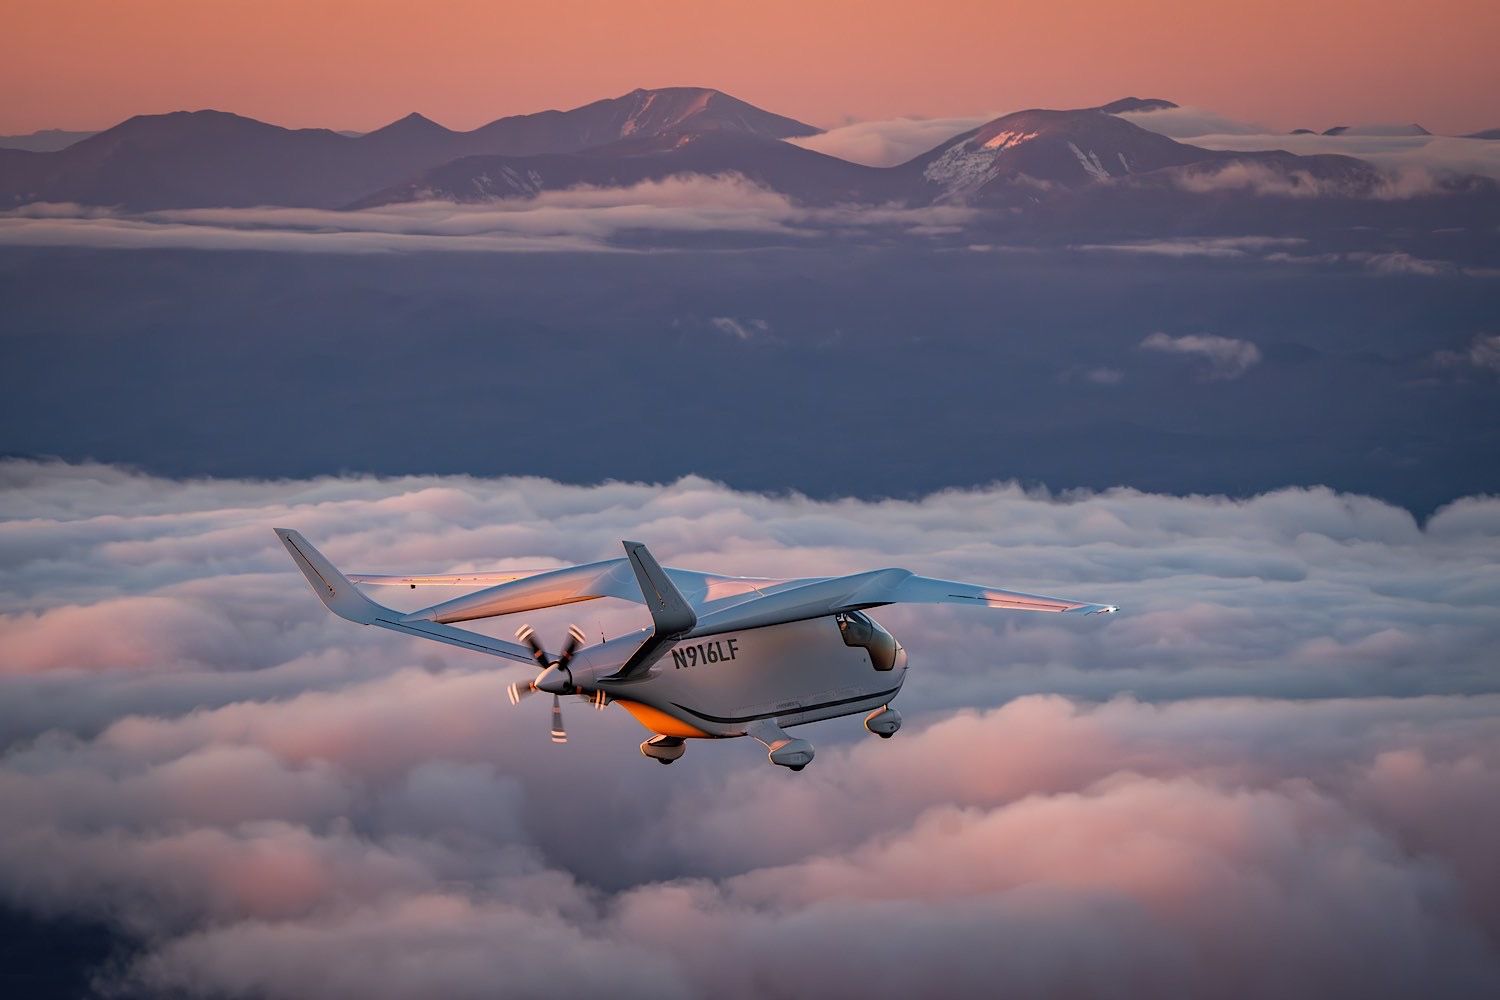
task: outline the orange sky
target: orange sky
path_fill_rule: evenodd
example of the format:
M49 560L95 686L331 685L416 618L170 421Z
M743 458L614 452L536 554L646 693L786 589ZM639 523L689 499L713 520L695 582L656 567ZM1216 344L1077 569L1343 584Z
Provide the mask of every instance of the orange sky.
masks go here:
M1460 131L1500 126L1499 2L1495 0L1246 0L1189 4L1154 0L1054 0L1033 4L945 0L756 0L750 3L670 0L573 0L393 2L378 0L6 0L0 10L0 134L47 127L99 129L136 113L214 107L287 125L369 129L415 109L453 128L469 128L506 114L569 106L643 86L700 85L717 87L764 107L821 125L906 114L938 115L1094 104L1123 95L1160 96L1283 128L1367 121L1419 121L1435 131Z

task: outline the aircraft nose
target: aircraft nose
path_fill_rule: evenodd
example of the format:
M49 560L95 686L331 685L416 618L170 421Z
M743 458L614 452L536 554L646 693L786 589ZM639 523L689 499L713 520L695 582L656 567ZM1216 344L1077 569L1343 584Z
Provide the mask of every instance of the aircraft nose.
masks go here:
M569 692L573 686L571 676L566 668L560 667L556 664L551 664L536 678L535 687L541 691L556 694L564 694Z

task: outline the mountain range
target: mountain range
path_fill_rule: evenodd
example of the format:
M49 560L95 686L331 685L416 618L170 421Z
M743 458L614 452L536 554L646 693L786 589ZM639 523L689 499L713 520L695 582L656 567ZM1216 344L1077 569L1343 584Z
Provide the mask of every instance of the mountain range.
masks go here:
M569 110L505 117L468 132L454 132L414 112L376 131L353 137L325 129L287 129L233 114L213 110L137 116L55 152L0 149L0 206L42 201L122 206L133 210L268 205L336 208L430 168L462 157L486 154L529 156L567 153L626 139L685 129L693 134L742 133L774 140L816 134L816 127L764 111L718 91L699 87L636 91Z
M894 203L916 206L953 203L1020 211L1087 200L1107 215L1148 194L1158 208L1164 198L1194 200L1225 189L1214 180L1232 166L1245 181L1241 195L1272 192L1294 197L1311 193L1364 197L1378 190L1383 175L1363 160L1339 155L1301 156L1282 151L1237 152L1202 148L1147 130L1120 114L1176 108L1170 100L1131 97L1087 109L1016 111L952 138L900 165L868 167L786 142L819 133L816 127L760 109L712 88L640 90L573 109L507 117L466 132L452 131L416 113L358 137L322 129L287 129L216 110L137 116L58 151L0 150L0 207L36 202L71 202L139 210L270 205L337 209L431 200L474 202L526 197L582 185L613 188L685 174L739 176L808 205ZM1494 196L1494 182L1472 177L1449 185L1453 191Z

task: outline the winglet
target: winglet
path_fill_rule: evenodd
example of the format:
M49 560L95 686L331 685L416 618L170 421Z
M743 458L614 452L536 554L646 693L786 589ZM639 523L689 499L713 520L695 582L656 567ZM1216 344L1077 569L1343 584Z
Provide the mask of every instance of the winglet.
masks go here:
M298 531L276 527L275 532L322 602L336 615L361 624L369 624L375 621L385 609L363 595L319 552Z
M657 637L672 638L690 631L697 623L696 613L642 542L623 541L623 545L653 620Z

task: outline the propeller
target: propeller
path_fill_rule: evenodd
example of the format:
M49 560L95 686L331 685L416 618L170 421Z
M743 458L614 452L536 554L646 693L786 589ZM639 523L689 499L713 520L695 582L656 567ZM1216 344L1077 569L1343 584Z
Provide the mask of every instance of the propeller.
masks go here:
M569 627L568 634L561 652L555 660L549 656L536 638L534 630L528 625L523 625L515 634L529 649L541 670L529 683L512 683L507 690L512 705L538 691L545 691L553 694L551 738L554 743L567 743L567 736L561 715L560 694L577 693L568 666L577 650L586 640L584 633L575 625ZM589 696L597 708L604 709L607 700L603 692L596 692Z

